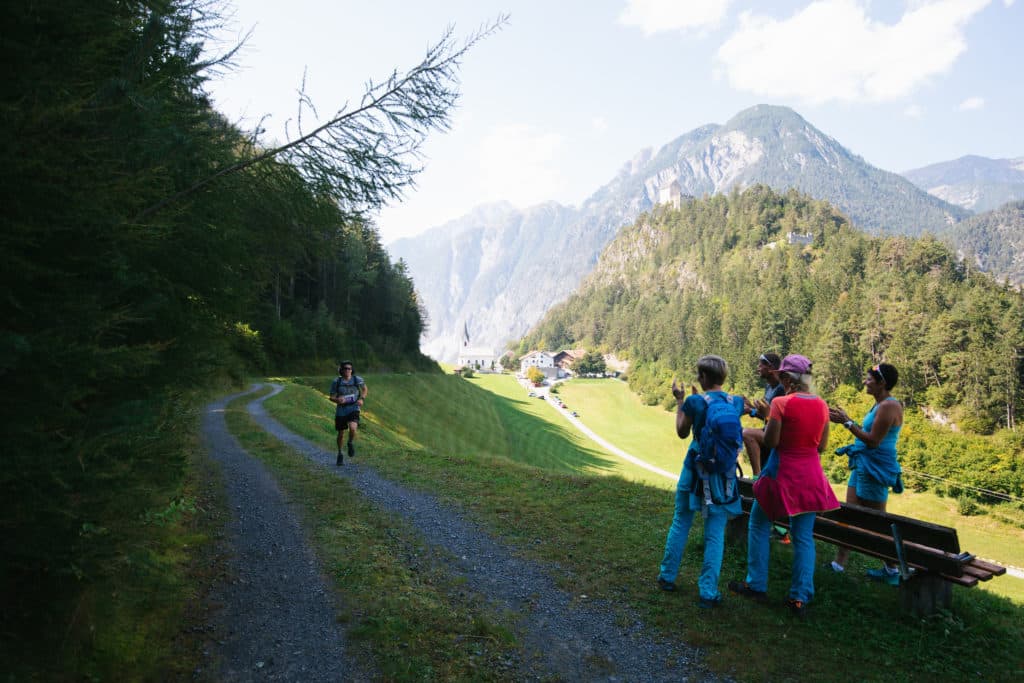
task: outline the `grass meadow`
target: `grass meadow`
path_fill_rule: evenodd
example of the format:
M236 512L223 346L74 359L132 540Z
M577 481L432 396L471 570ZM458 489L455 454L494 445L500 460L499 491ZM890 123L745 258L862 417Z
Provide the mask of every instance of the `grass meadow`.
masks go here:
M580 600L603 599L620 609L624 620L635 614L668 637L676 636L705 649L708 667L741 680L832 680L849 677L849 664L855 661L857 681L956 679L1015 680L1024 675L1024 608L1005 597L981 590L954 589L954 610L921 620L899 614L897 590L867 582L854 565L846 576L821 571L816 578L817 595L806 621L794 620L781 603L789 581L790 548L773 544L768 605L753 604L728 595L722 608L710 612L697 609L695 584L700 562L698 519L685 555L677 593L663 593L653 587L673 503L669 489L632 481L617 459L576 439L568 422L543 402L515 393L495 378L468 381L451 375L365 375L369 388L359 458L392 478L431 493L463 511L524 554L561 567L560 585ZM516 647L508 615L476 614L453 593L440 572L420 587L421 568L430 557L396 519L379 519L341 482L250 430L243 443L262 437L276 473L289 468L297 473L284 485L295 499L307 501L305 519L346 604L358 604L368 578L357 580L349 557L371 557L387 564L382 573L398 582L388 592L424 592L423 604L411 598L385 612L388 629L370 618L372 610L345 615L362 635L365 655L387 663L396 637L415 666L388 674L396 680L437 679L442 670L459 679L502 680L511 676L506 653ZM324 394L331 378L300 378L267 403L271 413L294 430L333 451L332 412ZM621 404L605 409L567 385L561 396L598 433L604 424L657 425L672 434L670 414L636 417ZM745 548L729 546L721 581L744 576ZM340 505L367 528L351 534L338 515ZM443 634L432 641L411 635L425 628ZM452 625L476 623L480 637ZM833 550L819 545L819 566ZM672 436L678 457L682 444ZM628 442L611 439L626 450Z

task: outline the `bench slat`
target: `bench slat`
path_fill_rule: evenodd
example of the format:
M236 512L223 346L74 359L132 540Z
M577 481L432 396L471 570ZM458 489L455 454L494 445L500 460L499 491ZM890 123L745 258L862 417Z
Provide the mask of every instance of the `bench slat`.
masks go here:
M890 513L885 513L864 507L841 502L840 509L819 514L819 518L824 517L859 528L891 536L891 523L898 523L903 540L912 542L956 554L961 553L956 529ZM739 488L743 496L753 498L753 479L739 478Z
M895 542L890 536L840 523L824 517L818 517L815 521L815 535L834 539L841 545L851 545L855 544L871 548L874 556L896 562ZM904 559L908 565L931 572L958 576L962 574L963 563L957 555L909 541L903 541Z
M954 528L849 504L841 503L840 509L816 515L814 539L837 545L893 563L897 561L895 543L892 537L892 524L896 523L903 541L904 559L909 567L938 576L948 582L967 587L1006 573L1006 568L961 552L957 533ZM739 482L743 511L749 515L753 502L753 479L739 478ZM778 526L789 528L788 518L774 522Z
M982 570L989 572L993 576L1000 576L1006 574L1006 567L982 560L975 557L967 566L973 567Z

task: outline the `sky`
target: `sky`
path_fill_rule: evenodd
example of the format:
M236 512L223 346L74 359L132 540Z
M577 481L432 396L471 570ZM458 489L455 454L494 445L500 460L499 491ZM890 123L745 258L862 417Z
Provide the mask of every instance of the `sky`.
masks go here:
M226 0L224 27L207 47L212 53L248 36L231 69L207 84L217 109L247 130L262 122L268 140L284 141L293 128L302 80L322 119L363 96L365 84L414 67L450 25L463 38L505 14L509 18L501 30L472 47L459 70L460 96L450 131L430 133L415 186L373 217L385 245L460 217L479 204L503 200L522 208L550 200L577 206L645 148L656 148L705 123L724 123L744 108L763 103L787 106L871 164L896 173L971 154L997 158L1024 158L1020 121L1024 102L1024 0L802 0L787 2L728 0L372 0Z

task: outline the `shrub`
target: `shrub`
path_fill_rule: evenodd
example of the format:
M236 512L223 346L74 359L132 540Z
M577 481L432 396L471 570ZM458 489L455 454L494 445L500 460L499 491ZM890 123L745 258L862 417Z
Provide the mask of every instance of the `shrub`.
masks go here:
M965 494L958 497L957 504L959 514L966 516L972 516L980 513L980 509L976 502Z

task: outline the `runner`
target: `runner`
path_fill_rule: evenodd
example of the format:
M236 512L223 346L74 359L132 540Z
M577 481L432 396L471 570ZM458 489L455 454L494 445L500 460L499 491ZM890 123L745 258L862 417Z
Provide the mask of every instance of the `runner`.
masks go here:
M350 458L355 456L355 441L360 420L360 411L367 393L367 388L363 379L353 374L353 366L351 361L341 361L338 370L339 376L332 383L330 390L330 399L336 406L335 426L337 433L337 466L343 465L343 455L342 446L345 432L348 432L347 452Z

